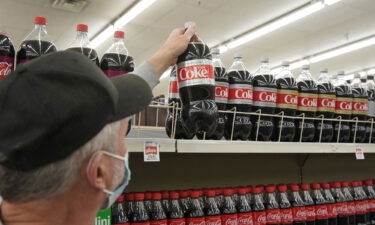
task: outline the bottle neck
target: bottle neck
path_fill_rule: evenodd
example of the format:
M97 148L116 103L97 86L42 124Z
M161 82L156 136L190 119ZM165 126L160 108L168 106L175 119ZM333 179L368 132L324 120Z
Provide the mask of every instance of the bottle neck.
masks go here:
M321 72L319 76L318 81L322 83L328 83L330 79L329 80L328 73L324 72Z
M254 202L260 203L264 203L263 202L262 194L260 192L259 194L255 194L254 197Z
M88 36L88 32L84 31L77 31L75 40L74 41L72 44L72 47L83 47L90 48L90 42Z

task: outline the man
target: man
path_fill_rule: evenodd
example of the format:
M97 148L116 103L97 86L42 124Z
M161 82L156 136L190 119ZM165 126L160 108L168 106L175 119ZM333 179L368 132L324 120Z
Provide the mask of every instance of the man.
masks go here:
M158 78L168 67L176 62L178 56L186 50L189 41L195 32L195 26L190 26L188 30L177 29L172 32L163 46L133 73L139 76L129 74L109 79L105 77L101 71L85 57L77 53L69 52L59 52L44 56L22 65L12 74L0 82L0 195L4 199L1 205L0 224L9 225L92 225L98 210L110 207L128 183L130 177L125 136L129 117L147 107L152 98L151 89L158 83Z

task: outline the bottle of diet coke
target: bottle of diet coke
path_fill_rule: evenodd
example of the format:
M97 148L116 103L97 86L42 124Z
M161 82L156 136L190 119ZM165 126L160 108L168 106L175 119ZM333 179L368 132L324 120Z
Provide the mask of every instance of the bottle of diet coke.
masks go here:
M360 120L362 121L367 120L368 108L368 96L367 87L363 86L361 81L360 78L360 74L356 73L352 82L351 83L352 92L353 96L353 100L352 107L353 107L352 114L352 119L355 120ZM366 124L364 123L360 123L352 122L351 125L351 131L350 142L361 143L365 142L366 136Z

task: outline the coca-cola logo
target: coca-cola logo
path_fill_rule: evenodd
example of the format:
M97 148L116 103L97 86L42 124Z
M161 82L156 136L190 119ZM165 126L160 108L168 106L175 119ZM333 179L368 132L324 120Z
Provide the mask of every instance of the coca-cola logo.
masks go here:
M339 103L339 107L341 110L345 110L349 111L352 110L352 103L350 102L346 102L344 101Z
M302 98L301 101L301 106L308 107L317 107L317 99L315 98Z
M12 64L10 63L5 62L1 62L0 65L0 79L2 76L6 76L10 74L12 70Z
M253 93L251 89L236 89L234 94L236 99L253 99Z
M228 87L222 86L216 86L215 91L215 96L217 97L224 98L228 98Z
M206 220L206 223L204 224L209 225L221 225L221 221L219 217L218 219L210 219Z
M205 220L202 221L201 219L197 220L191 220L187 223L190 225L205 225Z
M194 65L196 66L191 66L180 68L178 70L178 75L180 83L182 81L198 79L211 78L210 76L210 72L211 72L207 67L211 65Z
M259 100L265 102L276 102L277 96L278 95L274 92L261 92L259 95Z
M235 219L229 218L231 219L228 219L225 221L225 225L237 225L237 220Z
M240 216L238 219L238 223L244 225L249 225L253 224L253 221L251 216Z
M306 210L305 215L308 217L313 217L317 214L315 214L315 210L313 209L309 209L311 210Z
M326 98L322 98L324 99L321 99L321 106L327 108L335 108L335 101L331 99Z
M305 218L306 216L306 211L304 209L300 209L295 213L296 217L302 219L300 218Z
M321 216L326 216L328 213L327 209L323 208L318 208L316 211L316 215Z
M290 104L297 105L298 103L298 96L294 95L285 95L284 98L284 100L286 104Z
M275 222L276 221L280 221L281 218L279 213L270 213L268 214L267 215L267 221L271 221Z
M261 216L260 214L256 221L259 223L257 224L265 224L267 220L266 216L262 214Z
M293 219L292 213L290 212L288 213L282 213L281 216L282 220L285 221L292 221Z

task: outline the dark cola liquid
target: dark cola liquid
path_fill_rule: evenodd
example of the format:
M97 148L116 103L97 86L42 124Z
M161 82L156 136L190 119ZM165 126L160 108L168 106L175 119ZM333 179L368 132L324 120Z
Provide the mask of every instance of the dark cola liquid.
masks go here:
M29 61L43 55L50 53L56 52L57 50L54 44L50 42L46 41L32 40L26 40L21 43L21 46L17 53L17 64Z
M133 57L127 55L112 53L107 53L103 55L103 56L100 63L100 66L104 73L109 77L117 76L120 75L125 74L129 72L133 72L134 70L134 62Z
M182 121L180 114L181 113L177 113L176 116L176 121L173 120L173 116L172 114L168 114L166 121L165 128L166 126L166 132L168 136L168 137L173 138L172 135L172 127L174 126L173 122L175 122L176 123L175 134L174 138L177 139L191 139L194 137L194 133L190 133L187 129Z
M351 111L353 110L343 110L343 108L350 107L348 106L349 104L352 109L351 103L352 105L352 93L350 87L346 85L342 85L335 87L336 91L336 112L335 116L336 118L340 116L343 119L351 119ZM341 122L341 127L339 122L334 122L333 125L334 125L334 129L333 142L349 142L351 133L350 126L349 122Z
M371 118L375 120L375 90L373 89L369 90L368 91L368 119L372 119ZM369 143L370 139L370 135L372 136L371 141L373 143L375 143L375 122L373 126L373 130L371 134L371 124L367 124L366 129L366 138L365 142L368 143Z
M5 35L0 33L0 80L4 79L5 77L6 76L10 74L14 69L15 52L14 47L10 39Z
M336 97L335 94L335 89L331 83L320 83L317 85L318 91L318 106L316 116L324 116L324 118L334 118L335 114L335 105L334 105ZM320 120L315 121L316 133L314 141L319 142L319 140L322 142L331 142L333 138L333 134L334 130L332 121L328 121L324 120L323 122Z
M97 53L94 49L90 48L86 48L76 47L74 48L70 48L66 50L69 51L73 51L78 52L86 56L97 65L100 66L99 63L99 58Z
M278 90L277 99L277 103L275 111L275 115L284 112L284 115L289 116L295 116L297 107L298 99L298 90L296 82L294 78L281 78L276 80L277 90ZM288 118L281 118L275 117L274 121L275 127L272 137L272 141L278 141L280 135L280 141L287 142L293 141L295 134L296 129L295 127L295 123L294 119Z
M318 90L315 82L311 80L304 80L306 81L301 81L297 83L299 94L299 103L298 108L296 114L300 116L304 112L305 117L309 117L314 118L316 114L316 108L312 107L312 103L315 98L315 107L317 103L317 96ZM305 119L302 123L302 119L298 119L296 133L295 137L295 141L300 141L300 139L304 142L310 142L314 140L315 134L315 124L314 120ZM308 96L306 101L301 100L301 96ZM301 137L301 131L302 133L302 140ZM309 95L303 95L307 93Z
M188 45L187 49L183 54L178 57L177 64L177 74L180 86L179 87L179 91L182 104L182 112L181 116L183 122L191 133L201 133L205 132L208 137L215 131L217 124L218 109L215 100L215 84L213 70L211 61L212 57L209 48L204 43L193 42ZM195 74L200 73L200 75L195 77L200 79L189 79L187 75L183 76L184 75L183 71L190 71L185 73ZM201 79L202 76L201 71L203 70L209 71L203 76L207 77L213 75L211 84L211 79ZM180 85L185 82L187 84Z
M227 110L231 110L236 108L236 111L243 112L251 112L252 106L252 100L249 100L248 95L252 94L252 82L250 74L248 71L230 71L228 74L229 88L229 92ZM225 126L225 138L230 140L233 132L233 140L248 140L251 132L252 126L251 120L249 115L237 114L227 113L227 120Z
M268 75L264 74L264 75L253 76L253 81L254 101L252 111L256 112L257 110L261 110L261 114L273 114L275 113L277 93L276 85L276 81L273 75ZM271 137L274 128L273 117L267 116L252 116L252 122L254 125L251 134L251 140L265 141L269 141ZM256 92L262 93L258 98ZM258 138L256 138L258 132Z
M368 111L360 110L357 109L364 107L364 105L368 105L368 101L367 92L365 89L361 88L352 88L353 100L353 110L352 119L357 118L362 121L368 119L367 115ZM358 123L356 126L356 123L351 123L351 136L349 141L353 143L354 137L355 134L355 142L358 143L364 143L366 139L366 124L364 123Z

